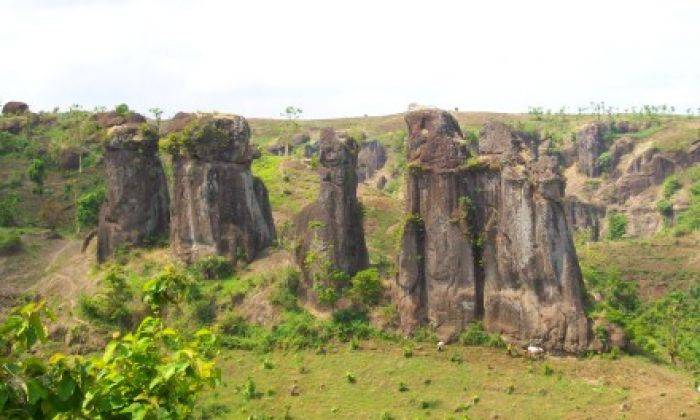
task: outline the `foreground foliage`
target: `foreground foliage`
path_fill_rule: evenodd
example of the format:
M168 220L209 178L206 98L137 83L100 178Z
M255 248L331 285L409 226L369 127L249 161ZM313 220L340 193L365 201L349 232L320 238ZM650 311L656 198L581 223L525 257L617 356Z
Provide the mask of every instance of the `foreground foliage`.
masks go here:
M173 329L164 328L160 319L147 317L134 332L123 336L115 335L102 354L90 357L72 356L57 353L50 356L44 355L36 345L47 341L47 331L41 319L49 315L43 303L29 303L13 312L0 327L0 343L2 351L0 358L0 413L9 418L50 418L60 416L96 418L182 418L191 414L198 394L205 386L217 384L219 374L212 359L215 353L215 336L207 330L199 330L190 341L185 341Z

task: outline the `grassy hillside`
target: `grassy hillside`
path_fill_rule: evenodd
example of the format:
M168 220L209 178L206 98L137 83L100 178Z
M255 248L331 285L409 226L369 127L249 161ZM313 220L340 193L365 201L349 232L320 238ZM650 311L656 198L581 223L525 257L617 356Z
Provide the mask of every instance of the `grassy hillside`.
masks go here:
M276 226L283 240L252 263L207 280L200 266L182 267L171 256L165 243L120 253L113 264L95 265L93 243L82 253L82 237L94 227L104 176L99 139L105 132L91 124L90 114L75 111L45 115L17 134L0 134L0 236L0 273L5 285L0 295L0 314L16 303L45 298L58 318L51 326L49 348L74 353L101 352L113 331L133 330L146 315L157 315L189 340L199 327L217 331L221 345L217 363L222 370L222 385L207 391L197 404L197 415L206 418L403 418L646 418L658 415L700 417L700 403L696 389L700 371L700 325L695 308L700 308L700 234L697 230L700 186L696 167L677 173L678 183L670 198L677 207L676 225L650 237L576 243L589 292L589 313L621 324L631 335L633 357L615 351L608 355L533 361L507 355L505 349L490 347L498 342L478 328L462 337L462 342L479 346L450 345L444 353L434 350L435 338L428 327L409 340L395 333L396 309L390 302L388 287L393 280L397 241L403 216L403 147L405 125L402 115L297 121L293 132L308 132L314 140L323 126L363 133L387 146L388 162L382 173L390 179L382 191L371 182L359 186L358 194L364 210L364 226L371 260L385 288L377 304L365 305L355 311L314 309L296 298L297 269L283 239L294 216L317 197L319 184L314 161L295 152L288 156L271 156L264 148L291 134L289 121L251 118L252 142L264 149L261 158L254 161L251 170L267 185ZM454 113L466 134L473 136L488 119L498 119L527 131L538 131L560 151L573 146L572 134L585 123L608 117L594 115ZM683 151L698 137L699 120L667 115L653 117L657 124L630 135L639 147ZM173 299L157 309L147 303L162 287L173 287ZM66 150L80 151L80 168L62 168ZM45 163L40 186L30 170L36 159ZM588 188L591 179L568 178L573 188ZM634 121L644 122L649 116L625 116ZM664 186L655 186L652 192L660 197ZM610 182L608 173L596 181L601 184Z

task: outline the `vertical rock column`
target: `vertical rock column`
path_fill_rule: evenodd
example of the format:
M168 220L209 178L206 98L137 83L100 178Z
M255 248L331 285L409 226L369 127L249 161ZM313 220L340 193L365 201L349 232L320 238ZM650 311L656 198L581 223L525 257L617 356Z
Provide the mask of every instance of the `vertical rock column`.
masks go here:
M536 343L550 350L576 352L587 349L589 329L583 308L582 278L563 208L564 182L558 171L554 158L535 154L538 139L499 123L487 123L482 130L478 155L463 143L457 122L446 112L434 109L413 111L405 115L408 127L406 211L395 294L403 331L409 333L420 325L429 324L436 328L441 340L451 340L472 320L483 319L487 329L519 341Z
M429 323L437 328L439 337L446 339L452 337L474 318L478 308L474 253L472 248L473 237L469 224L469 216L473 213L471 199L462 193L461 178L459 167L466 159L466 152L458 123L449 113L438 110L422 110L409 113L405 117L408 128L406 191L406 219L403 227L396 294L403 332L409 333L419 325Z
M339 271L351 276L368 266L368 254L364 236L362 210L356 194L358 180L356 175L358 146L355 140L349 137L342 138L331 129L323 129L319 143L319 174L321 183L319 196L315 202L305 207L295 219L297 241L296 258L304 274L303 290L312 301L317 299L313 290L314 281L327 279L328 275Z
M143 126L129 124L111 128L104 149L104 157L107 185L106 200L101 209L98 230L98 261L104 261L112 255L117 248L123 246L139 245L156 236L167 235L169 223L169 200L166 180L161 163L157 154L157 135Z
M235 264L239 261L250 261L274 241L275 233L267 191L261 180L252 176L250 167L254 154L249 144L250 131L247 121L241 116L188 116L178 119L177 130L168 134L163 145L173 155L173 193L171 235L171 246L175 255L188 264L208 255L222 255Z

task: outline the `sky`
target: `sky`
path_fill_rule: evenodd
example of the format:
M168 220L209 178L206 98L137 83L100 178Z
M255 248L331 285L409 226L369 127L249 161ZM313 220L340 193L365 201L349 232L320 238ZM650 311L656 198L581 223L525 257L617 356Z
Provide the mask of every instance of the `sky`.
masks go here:
M700 106L700 0L509 1L385 0L320 1L310 0L185 1L175 0L0 0L3 15L0 27L0 101L23 100L35 111L78 104L87 109L124 103L145 114L153 107L164 109L166 117L178 111L232 112L248 117L278 117L288 104L301 108L305 118L377 115L403 112L410 103L477 111L526 112L530 105L558 110L565 105L570 113L594 100L623 109L632 105L669 104L680 112Z

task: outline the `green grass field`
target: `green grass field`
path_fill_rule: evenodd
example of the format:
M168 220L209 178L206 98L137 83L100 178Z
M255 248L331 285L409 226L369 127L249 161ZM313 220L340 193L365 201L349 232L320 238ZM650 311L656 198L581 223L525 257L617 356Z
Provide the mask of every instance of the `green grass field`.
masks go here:
M314 351L259 353L244 351L225 351L219 359L223 374L223 385L203 396L198 412L204 417L240 419L251 418L285 418L285 414L296 419L370 419L393 418L399 419L448 418L552 419L563 418L649 418L664 412L664 419L684 415L690 418L700 415L700 406L689 375L669 370L641 359L627 356L614 360L597 357L588 359L554 358L543 361L531 361L506 355L504 349L450 346L443 352L437 352L431 344L415 347L412 358L404 358L401 345L384 342L363 342L358 350L350 350L348 344L340 343L321 356ZM249 377L255 385L257 396L253 398L244 390ZM290 392L295 385L299 395L294 397ZM356 382L347 381L348 373L354 376Z

